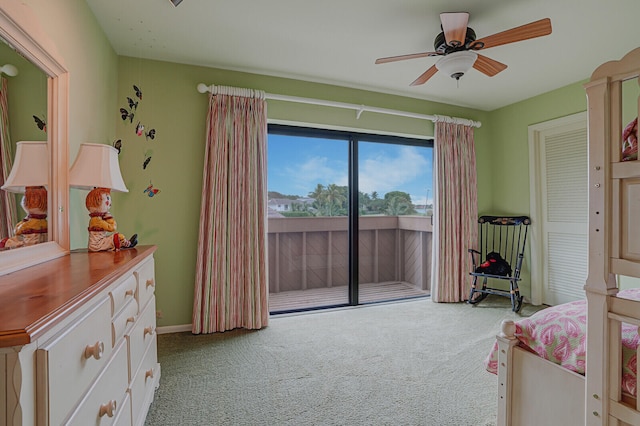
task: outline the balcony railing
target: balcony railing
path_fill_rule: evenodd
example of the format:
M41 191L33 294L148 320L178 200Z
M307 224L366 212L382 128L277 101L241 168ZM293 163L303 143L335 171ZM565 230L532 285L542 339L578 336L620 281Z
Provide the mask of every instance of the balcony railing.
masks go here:
M344 290L348 284L348 219L344 217L304 217L300 218L268 218L268 250L269 282L271 298L279 293L330 288L340 288ZM424 216L360 216L359 221L359 286L384 283L375 287L388 289L390 284L398 283L415 289L418 294L428 294L430 288L431 268L432 232L431 218Z

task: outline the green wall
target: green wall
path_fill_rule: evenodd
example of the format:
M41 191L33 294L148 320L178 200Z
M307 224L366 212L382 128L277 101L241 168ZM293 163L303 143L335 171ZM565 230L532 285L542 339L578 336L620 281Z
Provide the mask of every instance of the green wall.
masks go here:
M484 122L476 132L479 156L485 156L490 143L486 112L396 96L287 79L120 56L118 70L118 103L109 114L115 125L117 138L122 140L123 147L120 157L121 171L130 192L113 194L113 211L119 230L127 235L138 233L140 244L154 244L159 247L156 253L157 307L163 314L158 326L190 324L191 320L201 194L206 114L209 96L195 90L198 83L225 85L259 89L272 93L328 100L428 114L441 114L467 118ZM364 112L358 121L355 111L275 101L268 101L268 119L317 125L433 137L433 124L428 121ZM133 123L121 119L119 107L128 107L127 97L134 98L133 84L142 89L143 97L139 102ZM139 119L147 130L155 127L156 135L154 141L134 134ZM491 179L489 167L482 167L479 176L480 185L489 193ZM151 184L161 192L149 198L143 191ZM153 150L152 158L145 170L143 165L146 150ZM480 196L481 204L488 209L490 196Z
M46 133L38 128L33 118L34 115L46 120L47 108L47 77L40 69L20 55L12 47L0 42L0 66L7 64L15 65L18 70L18 76L10 77L3 74L3 78L7 78L7 100L9 116L9 128L11 140L14 145L19 141L46 141Z
M491 155L485 160L494 170L491 183L492 189L492 208L504 213L521 214L529 214L529 187L528 126L587 110L586 96L583 86L584 82L579 82L529 99L491 112L489 120L492 124L491 139Z
M525 215L530 215L529 166L528 126L587 110L587 100L583 81L492 111L489 118L491 125L491 142L490 155L482 159L483 166L492 169L490 194L483 193L491 198L490 211L480 211L480 213L491 213ZM522 272L521 293L527 297L531 296L530 267L530 245L528 245Z

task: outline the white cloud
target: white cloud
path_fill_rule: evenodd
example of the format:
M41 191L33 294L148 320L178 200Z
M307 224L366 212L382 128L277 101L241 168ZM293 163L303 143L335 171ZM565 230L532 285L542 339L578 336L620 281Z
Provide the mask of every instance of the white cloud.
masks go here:
M341 186L346 186L348 182L347 164L344 162L331 161L326 157L317 156L309 158L304 163L288 165L285 172L288 175L295 187L300 192L296 195L301 195L305 196L316 187L318 183L325 185L334 183Z
M366 159L361 159L360 165L359 186L361 192L370 193L375 190L380 194L395 190L403 190L403 185L409 183L413 183L422 176L426 176L426 173L431 171L429 160L420 154L420 149L412 146L403 146L397 149L398 157L389 157L387 152L387 155L378 154ZM409 192L405 188L404 192Z

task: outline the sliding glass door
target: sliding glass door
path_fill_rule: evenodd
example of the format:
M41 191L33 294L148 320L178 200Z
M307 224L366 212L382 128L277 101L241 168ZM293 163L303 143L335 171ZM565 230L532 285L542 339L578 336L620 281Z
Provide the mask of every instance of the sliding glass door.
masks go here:
M376 302L429 295L431 227L431 141L270 125L268 145L268 257L270 300L270 312L275 313Z

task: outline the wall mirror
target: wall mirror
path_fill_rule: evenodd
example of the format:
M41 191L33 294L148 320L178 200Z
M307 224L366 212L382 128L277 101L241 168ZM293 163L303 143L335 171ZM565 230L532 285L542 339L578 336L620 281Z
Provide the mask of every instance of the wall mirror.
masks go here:
M40 25L37 17L28 6L11 0L0 0L0 37L21 56L41 70L46 76L46 135L39 140L47 140L49 163L48 202L48 241L30 246L0 251L0 275L2 275L65 255L69 253L68 178L68 72L62 63L55 47ZM18 218L24 217L23 211L19 206ZM31 114L38 116L39 112Z

